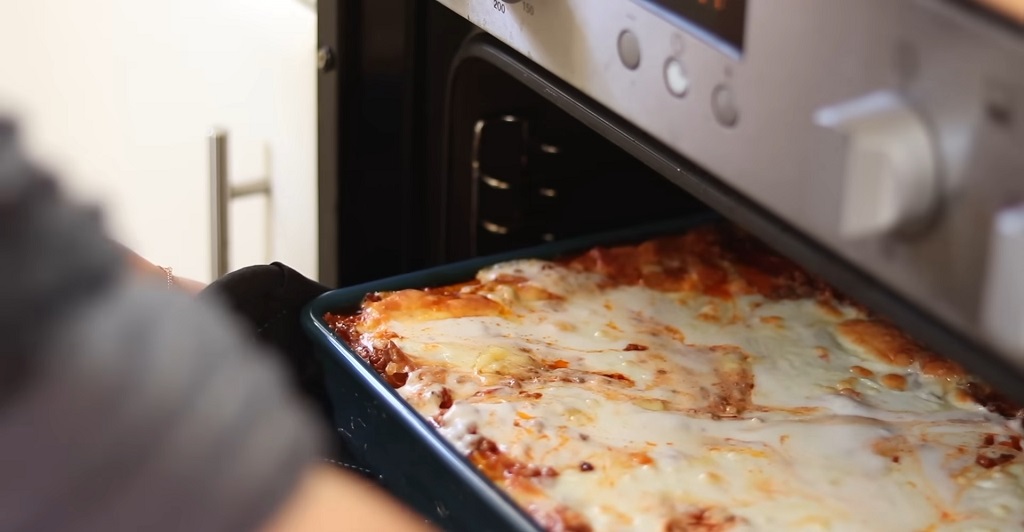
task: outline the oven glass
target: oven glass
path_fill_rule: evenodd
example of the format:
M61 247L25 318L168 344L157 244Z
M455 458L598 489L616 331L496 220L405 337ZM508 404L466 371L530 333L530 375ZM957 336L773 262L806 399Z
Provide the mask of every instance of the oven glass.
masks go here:
M657 7L661 11L682 19L687 25L695 28L698 33L704 33L719 41L723 42L738 51L742 51L743 46L747 4L747 0L643 0L647 3Z

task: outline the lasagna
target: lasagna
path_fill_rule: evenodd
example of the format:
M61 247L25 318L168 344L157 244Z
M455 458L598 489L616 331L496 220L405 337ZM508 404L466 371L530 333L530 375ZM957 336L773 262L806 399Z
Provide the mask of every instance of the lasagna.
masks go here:
M494 265L458 285L369 294L356 313L326 315L330 327L373 367L458 450L548 530L738 531L743 530L919 531L930 530L1004 530L1024 527L1024 470L1021 413L950 361L937 355L732 226L715 225L634 245L598 248L564 260L516 260Z

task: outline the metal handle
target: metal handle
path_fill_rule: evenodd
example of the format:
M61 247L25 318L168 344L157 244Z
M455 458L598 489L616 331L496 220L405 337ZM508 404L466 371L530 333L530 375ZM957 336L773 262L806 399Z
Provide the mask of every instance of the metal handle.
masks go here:
M269 176L236 185L230 185L228 173L228 159L227 132L216 128L209 136L210 179L211 193L211 231L212 271L214 280L228 273L229 227L228 206L231 199L258 194L271 195L271 182Z

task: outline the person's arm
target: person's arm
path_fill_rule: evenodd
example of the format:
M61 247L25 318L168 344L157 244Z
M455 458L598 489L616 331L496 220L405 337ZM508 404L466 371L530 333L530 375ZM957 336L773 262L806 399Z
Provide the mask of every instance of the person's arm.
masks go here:
M423 520L374 486L350 473L328 465L318 465L307 470L293 495L260 532L326 532L347 531L356 532L403 531L414 532L432 530Z
M990 8L995 10L1015 20L1017 23L1024 24L1024 0L975 0L980 3L986 5Z
M365 481L319 461L323 431L309 409L287 388L280 367L269 353L245 337L221 309L191 296L136 282L123 282L55 314L59 325L33 344L31 370L24 373L20 391L2 402L4 417L0 418L0 454L6 458L0 474L0 530L200 530L290 532L401 530L428 530L423 520ZM0 323L0 333L17 340L21 327Z
M219 305L125 275L123 255L104 237L96 216L64 200L53 180L30 166L16 148L13 126L0 120L0 257L0 384L0 530L159 531L191 530L300 532L371 529L424 530L422 522L397 502L355 478L319 464L325 428L286 383L279 364Z
M173 274L173 271L154 264L137 253L123 245L118 244L129 270L136 274L153 281L168 284L175 288L179 288L189 293L196 294L202 291L205 287L203 283Z

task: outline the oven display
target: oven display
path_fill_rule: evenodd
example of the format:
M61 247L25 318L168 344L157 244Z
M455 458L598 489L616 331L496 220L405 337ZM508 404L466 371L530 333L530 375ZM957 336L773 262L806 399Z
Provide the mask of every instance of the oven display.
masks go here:
M679 17L700 30L740 51L743 47L747 0L645 0L651 4L658 7L663 11Z

